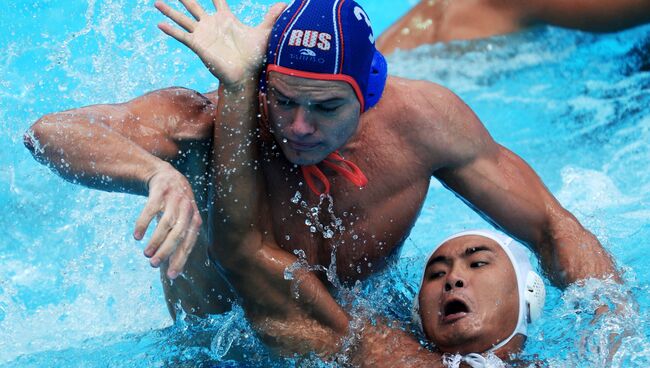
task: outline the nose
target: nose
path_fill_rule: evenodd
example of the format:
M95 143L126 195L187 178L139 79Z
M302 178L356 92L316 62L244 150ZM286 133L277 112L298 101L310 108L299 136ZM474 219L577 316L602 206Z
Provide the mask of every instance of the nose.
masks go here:
M314 125L309 122L307 113L303 107L297 107L292 123L290 127L291 133L298 138L307 136L314 133L315 130Z
M460 288L464 287L464 282L461 280L457 280L454 282L447 281L445 284L445 291L450 291L454 288Z
M453 290L453 289L457 289L462 288L466 286L466 281L465 281L461 271L456 268L449 272L445 281L444 289L447 293Z

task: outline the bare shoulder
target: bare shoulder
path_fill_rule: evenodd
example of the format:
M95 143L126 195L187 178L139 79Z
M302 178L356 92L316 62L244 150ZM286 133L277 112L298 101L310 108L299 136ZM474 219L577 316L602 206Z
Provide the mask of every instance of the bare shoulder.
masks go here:
M153 128L164 130L165 135L176 141L211 139L216 109L215 98L190 89L179 87L171 87L150 92L144 95L123 104L129 114L143 124L149 125Z
M395 122L394 126L402 137L408 140L410 146L429 158L432 169L459 165L466 161L470 160L493 141L488 132L469 106L459 97L449 89L436 83L398 78L391 78L387 87L387 109Z

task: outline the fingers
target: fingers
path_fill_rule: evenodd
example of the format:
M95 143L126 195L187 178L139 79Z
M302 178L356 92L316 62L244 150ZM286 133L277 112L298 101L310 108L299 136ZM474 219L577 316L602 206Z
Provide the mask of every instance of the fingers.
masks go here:
M213 3L217 11L228 12L230 12L230 9L228 5L226 0L213 0Z
M197 239L202 222L200 215L197 211L192 218L191 224L185 239L171 257L169 267L167 274L170 279L174 279L182 272L188 257L192 250Z
M134 238L137 240L142 240L151 221L162 208L162 204L157 196L150 197L138 219L136 220L136 224L134 232Z
M204 10L196 1L197 0L180 0L180 1L183 5L194 18L199 21L207 16L207 14Z
M259 27L266 28L272 28L275 23L277 19L287 6L285 3L276 3L269 9L262 22Z
M178 217L175 223L173 221L173 215L163 215L155 232L145 252L147 256L151 257L151 266L158 267L161 263L169 260L170 264L168 269L167 274L170 279L174 279L181 273L189 255L197 239L202 221L198 209L195 204L188 202L184 202L178 205L178 210L170 209L172 213L178 212Z
M176 226L177 232L184 230L181 226L184 219L181 218L177 219L173 217L176 216L176 205L172 204L171 206L168 205L153 234L147 246L144 251L144 255L151 258L150 263L152 267L157 267L167 258L160 258L158 252L160 247L173 235L179 235L177 234L169 234Z
M172 8L165 3L160 1L156 1L154 5L160 12L184 29L189 32L193 32L196 26L196 22L184 14ZM161 28L164 32L177 39L179 39L171 34L165 31L165 29ZM172 27L169 28L173 29Z
M158 24L158 28L166 34L172 37L182 43L189 48L189 44L190 40L189 37L189 33L184 32L175 28L168 24L164 23Z

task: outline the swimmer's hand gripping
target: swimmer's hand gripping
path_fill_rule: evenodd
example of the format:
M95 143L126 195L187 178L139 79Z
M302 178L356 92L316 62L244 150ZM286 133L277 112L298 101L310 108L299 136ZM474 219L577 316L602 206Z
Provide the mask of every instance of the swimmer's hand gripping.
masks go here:
M180 0L192 17L186 15L172 8L162 1L156 1L155 7L185 31L162 22L158 26L162 31L185 45L197 54L213 75L218 78L223 87L236 86L252 79L256 80L263 63L269 35L275 21L285 7L285 4L277 4L270 8L263 21L259 26L252 28L241 23L231 11L225 0L213 0L217 13L209 14L194 0Z

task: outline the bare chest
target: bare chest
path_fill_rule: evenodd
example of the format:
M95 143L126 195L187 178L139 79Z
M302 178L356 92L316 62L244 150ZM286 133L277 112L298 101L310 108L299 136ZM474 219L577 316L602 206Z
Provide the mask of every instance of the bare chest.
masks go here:
M416 219L425 197L429 182L429 176L412 171L410 175L389 170L385 162L381 165L366 164L362 158L355 161L370 181L366 188L358 188L341 176L333 172L324 170L331 184L330 197L320 197L311 191L306 184L300 169L282 159L268 161L264 167L268 194L271 231L280 247L307 261L312 266L318 265L331 270L335 269L338 276L346 281L362 279L384 267L389 257L397 251L407 236ZM386 170L378 170L379 165ZM403 167L407 172L409 167Z

